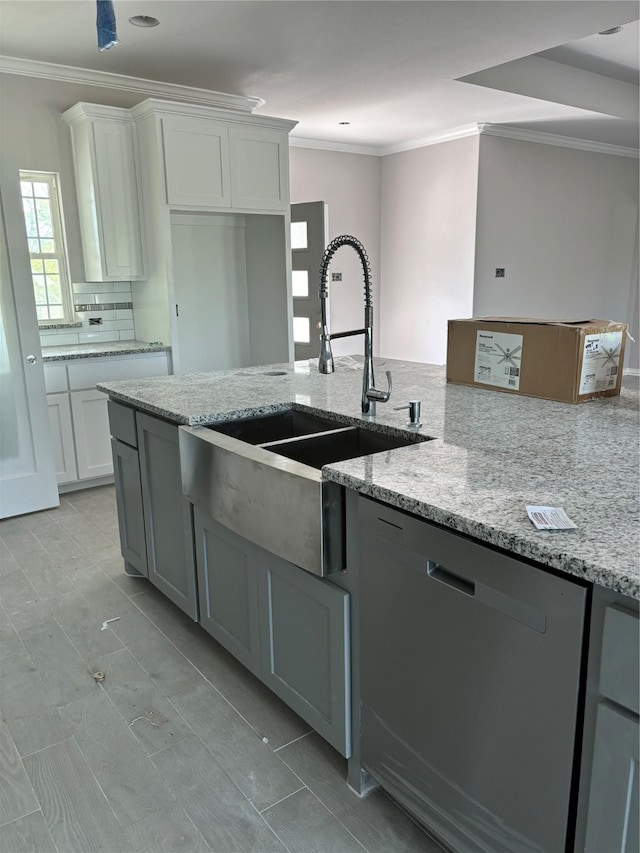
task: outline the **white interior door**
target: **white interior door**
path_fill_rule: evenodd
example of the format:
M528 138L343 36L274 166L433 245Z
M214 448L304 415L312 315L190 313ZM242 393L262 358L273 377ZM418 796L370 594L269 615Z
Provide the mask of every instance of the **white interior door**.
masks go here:
M3 158L0 164L0 519L59 505L53 450L50 433L44 377L29 256L20 196L18 168Z
M292 284L293 304L293 331L295 360L301 360L318 357L320 349L319 339L320 327L319 273L322 256L327 243L328 225L328 207L323 201L315 202L292 204L291 209Z

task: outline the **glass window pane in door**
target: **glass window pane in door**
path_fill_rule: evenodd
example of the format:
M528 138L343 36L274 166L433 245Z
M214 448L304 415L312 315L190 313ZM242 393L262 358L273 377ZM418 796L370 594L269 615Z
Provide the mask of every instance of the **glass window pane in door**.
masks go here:
M308 317L293 317L293 335L295 343L310 343L310 322Z
M294 270L292 273L292 296L298 298L306 298L309 294L309 280L308 282L309 275L307 270Z
M300 221L296 222L291 222L291 246L292 250L303 250L308 248L308 225L306 221Z

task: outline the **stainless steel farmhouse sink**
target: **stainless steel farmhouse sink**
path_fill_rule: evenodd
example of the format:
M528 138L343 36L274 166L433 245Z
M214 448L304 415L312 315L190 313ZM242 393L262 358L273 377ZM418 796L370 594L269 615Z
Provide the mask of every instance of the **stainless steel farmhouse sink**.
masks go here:
M188 499L215 520L263 548L314 574L324 575L344 568L344 495L342 486L323 480L320 469L323 465L419 443L430 438L417 433L386 428L384 432L361 422L347 424L296 410L287 411L203 427L180 427L179 432L183 490Z

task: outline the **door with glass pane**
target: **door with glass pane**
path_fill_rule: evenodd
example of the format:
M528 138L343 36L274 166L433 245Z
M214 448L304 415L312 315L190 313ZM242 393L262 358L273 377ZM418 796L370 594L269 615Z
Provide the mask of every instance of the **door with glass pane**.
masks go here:
M0 519L59 505L52 443L51 439L32 276L20 196L18 168L4 159L0 164Z
M293 299L293 332L295 360L301 360L318 357L320 348L319 341L321 312L318 292L319 288L319 273L322 256L327 243L328 223L327 206L323 201L318 202L291 204L292 287Z

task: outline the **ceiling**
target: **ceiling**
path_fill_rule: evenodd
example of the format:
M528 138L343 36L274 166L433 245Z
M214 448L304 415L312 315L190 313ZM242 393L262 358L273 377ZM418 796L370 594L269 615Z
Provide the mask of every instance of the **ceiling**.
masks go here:
M390 0L327 0L114 0L120 45L101 53L96 48L95 3L91 0L0 0L0 54L264 99L257 112L298 120L294 136L382 153L448 134L475 123L504 124L637 148L639 3L625 0L498 0L489 3L484 0ZM142 14L158 17L161 26L147 29L133 27L127 19ZM626 25L618 35L598 35L599 31L622 24Z

